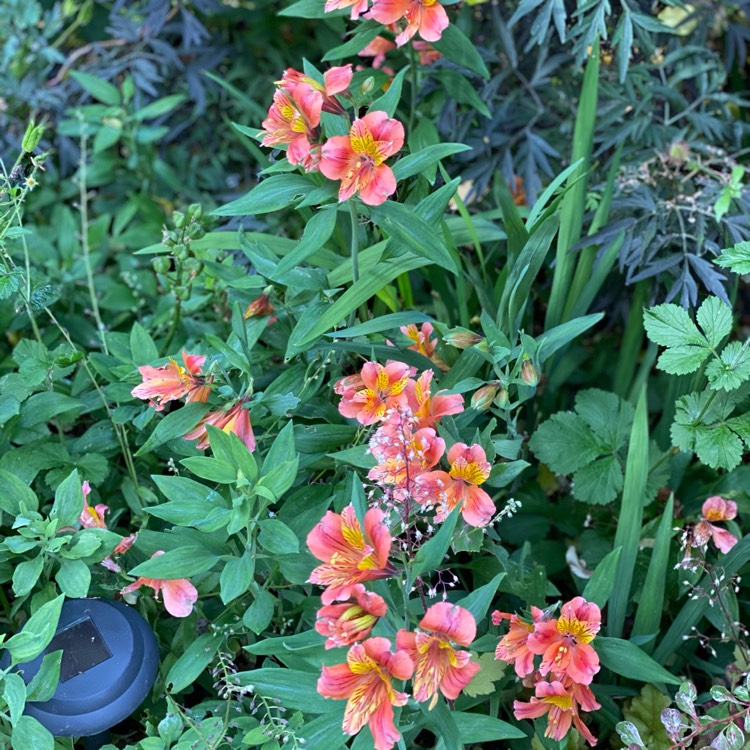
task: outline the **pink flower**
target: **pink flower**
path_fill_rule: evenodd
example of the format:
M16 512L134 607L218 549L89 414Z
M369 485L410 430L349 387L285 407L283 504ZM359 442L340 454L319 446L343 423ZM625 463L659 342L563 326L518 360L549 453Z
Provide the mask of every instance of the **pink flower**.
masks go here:
M176 617L187 617L192 612L193 606L198 597L198 592L188 579L178 579L166 580L141 577L134 582L125 587L119 593L124 596L144 586L153 587L157 601L159 592L162 591L165 608L172 615ZM163 550L153 553L152 558L164 554Z
M416 381L410 381L406 387L406 395L409 406L417 420L418 427L434 427L442 417L459 413L464 410L463 398L462 394L447 394L443 391L439 391L433 396L431 392L431 383L434 374L432 370L425 370Z
M565 683L556 680L551 682L541 681L536 683L535 694L528 703L514 701L514 714L517 719L534 719L548 714L548 725L544 735L560 741L567 735L572 723L591 746L596 745L597 740L580 718L579 707L586 711L596 710L600 707L588 687L570 682Z
M407 22L406 28L396 38L396 43L399 47L405 44L418 32L421 38L429 43L440 39L443 31L449 24L447 13L441 4L435 0L375 0L369 15L383 25L393 24L405 18Z
M384 161L399 151L404 143L404 129L402 124L382 111L376 111L354 120L349 136L333 136L323 146L319 170L329 179L340 180L339 200L344 201L358 193L363 203L374 206L382 204L396 189L396 180L391 168Z
M342 387L342 399L339 405L339 411L344 416L357 419L361 424L368 425L382 420L388 409L405 403L406 399L405 389L409 380L409 367L405 363L390 361L385 367L375 362L368 362L363 366L359 380L351 379L352 387ZM337 388L342 381L338 381Z
M169 364L157 368L149 366L143 366L138 368L144 382L132 389L131 393L134 397L149 400L149 405L157 411L163 410L165 403L187 396L187 402L205 402L208 398L210 390L201 376L201 368L205 361L205 356L187 354L183 349L182 354L184 366L178 365L174 359L170 359Z
M406 348L417 352L428 358L432 357L435 351L436 339L433 326L428 322L422 323L421 330L415 323L400 327L401 332L415 343Z
M487 461L485 451L478 445L468 446L463 443L456 443L449 449L447 457L451 467L449 472L439 471L428 472L417 477L415 497L422 505L429 506L437 504L436 521L443 521L458 504L462 502L461 513L466 523L476 527L487 526L495 512L495 507L491 497L479 487L490 476L491 466Z
M468 610L447 602L440 602L429 608L418 625L423 632L410 632L401 629L397 635L397 648L408 653L415 665L414 684L414 698L421 703L431 699L430 708L434 707L439 690L448 700L455 700L463 689L480 669L479 664L472 662L470 652L453 648L451 642L468 647L476 636L476 621Z
M211 425L227 433L234 433L241 439L250 452L254 452L256 444L248 410L243 407L245 400L241 400L227 410L210 412L201 420L197 426L183 436L184 440L199 440L196 446L200 451L209 447L209 437L206 427Z
M528 637L527 646L530 651L543 657L540 669L542 676L552 672L558 676L566 675L575 682L588 686L600 668L598 655L590 644L600 629L601 623L601 612L597 604L588 602L579 596L564 604L559 618L537 623L534 632Z
M725 500L719 496L712 496L705 501L702 507L702 519L696 526L693 533L696 544L702 547L706 547L709 537L723 554L730 551L739 540L727 530L717 526L712 522L719 522L733 520L737 514L737 504L730 500Z
M381 36L378 36L357 54L361 57L372 57L372 68L377 69L381 67L385 61L387 51L397 48L394 43Z
M387 608L385 601L379 595L366 591L363 585L357 584L354 594L355 602L340 603L323 606L317 613L315 628L318 633L327 637L325 649L341 646L347 646L367 637L378 620L386 614Z
M333 114L343 114L345 110L334 97L337 94L345 92L351 82L353 76L352 63L347 65L329 68L324 74L324 80L322 84L303 73L290 68L284 72L281 80L276 82L277 86L292 96L300 84L308 85L323 95L322 109Z
M139 533L136 533L124 538L116 545L112 553L103 559L100 564L109 570L117 573L121 571L121 568L119 564L112 559L115 557L125 553L131 548L137 539Z
M327 587L321 596L323 603L327 605L337 600L345 600L355 595L357 585L363 582L393 576L394 570L388 559L391 547L391 533L385 522L384 513L378 509L369 509L365 515L365 528L363 532L352 505L348 505L339 515L329 510L307 537L307 545L313 555L324 563L315 569L308 580L312 583Z
M360 15L367 11L368 5L368 0L326 0L324 11L327 13L336 10L351 7L351 19L354 20L358 19Z
M298 83L291 94L281 89L276 90L267 118L263 121L262 126L266 134L261 145L274 147L287 145L287 158L290 164L295 165L301 164L307 172L317 167L317 157L313 147L316 136L316 129L319 125L323 103L323 94L315 89L307 83Z
M392 679L404 680L410 678L414 669L413 662L404 651L391 652L389 639L379 637L369 639L360 644L353 645L347 655L347 663L323 667L317 690L323 697L347 700L342 730L349 735L356 735L367 723L372 733L375 750L390 750L401 737L394 724L393 706L404 706L408 699L407 694L396 692L392 685Z
M87 502L87 497L91 491L91 487L86 479L82 484L83 504L83 508L79 517L79 521L84 528L106 528L106 522L104 518L105 513L109 511L109 507L104 504L98 504L95 506L89 506Z
M501 638L496 649L495 658L509 663L513 663L515 671L519 678L523 678L534 672L534 653L528 649L528 640L538 622L542 621L545 612L532 605L531 610L533 622L529 623L521 619L515 614L505 613L497 611L493 612L492 617L493 624L498 625L505 619L509 620L509 632Z

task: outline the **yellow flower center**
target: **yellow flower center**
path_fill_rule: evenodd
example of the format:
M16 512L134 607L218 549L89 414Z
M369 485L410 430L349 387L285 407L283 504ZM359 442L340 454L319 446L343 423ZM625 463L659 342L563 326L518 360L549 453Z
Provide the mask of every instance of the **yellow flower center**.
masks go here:
M572 709L572 697L568 695L552 695L550 696L546 696L542 698L542 702L548 703L556 706L562 710L567 711Z
M557 630L561 635L573 638L576 644L587 644L593 640L595 636L588 623L579 620L573 617L569 617L563 616L558 619L557 626Z
M717 509L711 509L705 514L704 519L708 521L722 521L727 520L724 516L723 512Z
M358 155L367 157L376 167L384 161L384 157L380 153L376 144L371 134L368 132L360 136L351 136L350 141L352 150ZM381 374L386 374L381 370L378 376L379 384Z
M449 474L453 479L460 479L470 484L477 485L484 483L489 476L490 472L484 467L476 462L466 462L464 458L459 458L451 467Z

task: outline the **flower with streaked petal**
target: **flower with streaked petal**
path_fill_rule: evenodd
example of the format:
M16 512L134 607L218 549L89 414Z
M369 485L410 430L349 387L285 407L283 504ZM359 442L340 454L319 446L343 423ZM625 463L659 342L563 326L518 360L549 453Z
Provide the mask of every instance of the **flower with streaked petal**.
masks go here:
M176 617L186 617L192 612L193 606L198 597L198 592L188 579L157 579L142 577L125 587L120 591L121 595L126 596L143 586L154 588L154 596L158 601L158 593L162 593L165 608L172 615ZM163 555L164 551L156 551L151 558Z
M198 425L183 436L184 440L198 440L196 446L200 451L208 448L210 444L207 425L212 425L228 434L235 433L252 453L255 449L256 443L249 415L249 410L242 407L246 400L242 399L228 409L220 411L212 411L205 415Z
M385 160L399 151L404 143L404 129L401 123L382 111L375 111L353 121L349 136L333 136L322 147L319 169L329 179L340 180L339 201L345 201L357 193L365 204L373 206L382 204L396 189L396 179L390 166L384 164Z
M149 400L149 406L158 411L163 410L166 403L187 396L187 402L205 402L208 398L210 390L201 376L201 368L205 361L205 356L187 354L183 349L182 354L184 367L171 358L168 364L157 368L150 366L142 366L138 368L143 380L141 384L132 389L131 393L134 397Z
M434 427L442 417L459 413L464 410L463 396L459 394L449 394L444 391L438 391L432 396L431 391L431 384L434 374L433 370L425 370L417 380L407 383L406 392L407 402L415 417L419 428L426 427Z
M316 616L315 628L318 633L327 637L325 649L341 646L348 646L367 637L378 620L386 614L387 610L386 604L382 597L374 593L366 591L363 585L359 584L355 587L354 602L337 603L324 606L319 609Z
M106 522L104 518L105 513L109 511L109 507L104 504L98 504L95 506L88 506L87 498L91 491L90 483L86 479L82 484L83 504L83 508L79 517L79 521L84 528L106 528Z
M438 41L449 24L447 13L441 4L435 0L375 0L369 15L379 22L385 25L396 23L402 19L406 19L406 28L395 37L397 46L402 46L418 33L422 39L428 42Z
M542 621L544 617L544 612L536 607L531 606L532 622L528 623L517 615L498 611L493 612L492 617L493 624L498 625L504 620L509 620L509 632L501 638L495 652L495 658L514 665L514 669L519 678L523 678L534 672L534 653L528 649L528 638L533 632L537 623Z
M727 530L715 525L715 522L734 520L737 514L737 506L735 502L730 500L725 500L719 496L711 496L702 505L702 520L694 527L693 536L695 544L700 547L706 547L710 538L722 553L728 553L738 541L737 537Z
M325 697L347 701L342 729L346 734L355 735L368 723L374 739L374 750L390 750L401 737L394 724L393 706L404 706L408 699L407 694L394 691L392 679L404 680L410 678L414 669L414 663L404 651L390 652L391 644L387 638L376 637L352 646L347 655L347 663L322 667L322 673L317 687L319 694Z
M351 7L351 20L357 20L360 16L368 10L368 0L326 0L324 8L326 13L336 10L343 9Z
M377 69L381 67L385 61L387 51L397 48L394 43L381 36L378 36L357 54L361 57L372 57L372 68Z
M368 362L363 365L359 381L351 380L352 387L342 387L342 399L339 404L339 411L344 416L357 419L361 424L368 425L382 420L388 409L404 404L406 400L405 390L409 381L409 366L400 362L390 361L383 366L375 362Z
M363 532L353 506L349 505L339 514L329 511L307 536L307 545L311 553L325 564L316 567L308 581L326 587L321 597L324 604L351 598L357 590L357 585L366 581L390 577L395 572L388 559L392 542L390 530L385 522L385 514L377 508L369 509L365 515Z
M543 657L540 669L542 676L552 672L558 676L566 675L576 683L587 685L591 683L595 674L600 671L599 656L590 644L601 627L601 611L597 604L590 602L579 596L564 604L559 618L537 623L533 633L528 637L527 646L530 651Z
M463 689L480 669L479 663L471 661L471 654L467 651L455 649L452 643L468 647L476 636L476 621L468 610L447 602L439 602L428 609L419 624L421 631L413 632L400 630L397 635L397 647L408 652L415 665L414 682L414 698L421 703L431 699L430 708L435 706L439 690L448 700L455 700Z

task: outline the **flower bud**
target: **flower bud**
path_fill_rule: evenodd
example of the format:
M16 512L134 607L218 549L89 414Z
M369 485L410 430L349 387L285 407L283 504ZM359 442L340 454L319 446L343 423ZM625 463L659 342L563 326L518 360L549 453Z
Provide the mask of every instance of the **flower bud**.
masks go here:
M205 236L206 232L202 225L197 223L193 223L189 225L187 232L188 237L192 240L199 239Z
M202 208L201 204L195 203L189 205L187 212L189 217L193 220L197 221L201 219L202 215Z
M677 167L682 166L690 157L690 148L687 142L683 140L679 140L672 143L669 150L669 159L670 163Z
M270 302L270 300L267 294L263 293L257 298L249 304L243 316L246 320L253 317L264 316L269 315L274 312L274 307Z
M497 393L500 386L499 381L495 381L479 388L473 395L471 399L471 407L478 411L483 411L489 409Z
M361 86L360 93L363 97L364 96L368 95L374 88L375 83L374 79L371 75L363 82Z
M175 287L174 292L177 299L181 301L185 301L189 298L190 294L189 288L182 286L178 286L180 287Z
M22 143L22 150L25 152L33 152L40 142L44 132L44 125L35 125L32 120L27 127Z
M171 266L171 259L166 256L162 256L154 259L152 263L155 272L163 274L168 272Z
M186 226L187 222L187 218L184 213L177 211L173 212L173 221L177 229L182 229Z
M528 356L525 357L521 367L521 379L528 385L534 387L539 384L539 374Z
M505 408L510 404L509 393L507 387L502 384L498 389L494 402L497 407L501 408Z
M462 328L456 328L445 335L443 340L448 344L459 349L464 349L475 345L483 341L483 336Z

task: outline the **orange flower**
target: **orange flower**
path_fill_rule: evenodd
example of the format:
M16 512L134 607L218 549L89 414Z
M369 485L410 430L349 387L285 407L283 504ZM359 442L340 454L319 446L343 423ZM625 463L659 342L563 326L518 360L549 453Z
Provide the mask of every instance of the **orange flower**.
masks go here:
M348 505L339 515L329 510L307 537L307 545L313 555L324 563L315 569L308 580L312 583L327 587L321 597L324 604L330 604L335 601L349 599L357 590L357 583L393 576L394 569L388 560L391 547L391 533L384 521L384 513L378 509L371 509L366 512L364 534L352 505Z
M730 500L725 500L719 496L711 496L702 505L702 519L695 527L693 533L695 543L701 547L706 547L710 538L722 553L728 553L738 541L737 537L725 529L717 526L712 522L721 522L735 519L737 512L737 504Z
M476 635L476 621L468 610L447 602L440 602L429 608L418 625L424 632L411 633L401 629L397 635L397 647L407 652L415 663L414 686L414 698L421 703L431 699L430 708L435 706L439 690L448 700L454 700L480 669L479 664L472 662L470 652L461 650L457 651L450 642L469 647Z
M357 54L361 57L372 57L372 68L377 69L381 67L385 61L387 51L397 48L394 43L381 36L378 36Z
M211 425L228 433L235 433L247 447L250 452L254 452L256 443L249 415L249 411L242 406L246 400L242 399L227 410L210 412L201 420L197 426L182 437L187 440L199 440L196 446L200 451L209 447L209 438L206 426Z
M477 527L487 526L495 512L494 503L487 493L479 487L490 476L491 466L487 461L485 451L478 445L467 446L463 443L456 443L449 449L447 459L451 465L450 472L439 471L427 472L417 478L415 496L422 505L428 506L437 504L436 520L443 521L457 505L462 502L461 512L466 524Z
M125 587L120 592L124 597L143 586L153 587L157 600L159 592L163 592L163 599L166 610L175 617L186 617L191 613L198 596L197 589L186 579L174 579L168 580L140 577L134 582ZM152 558L164 554L163 550L153 553Z
M157 411L163 410L165 402L175 400L187 395L187 402L205 402L208 398L210 390L201 376L201 368L205 361L205 356L187 354L183 349L182 354L184 366L178 365L176 361L170 358L169 364L157 368L149 366L143 366L138 368L144 382L136 387L130 392L134 397L149 400L149 405Z
M398 34L395 41L399 47L405 44L418 32L421 38L428 42L438 41L441 37L443 31L449 24L447 13L441 4L435 0L375 0L369 16L385 25L394 24L402 19L406 19L407 25L403 32Z
M103 515L110 510L106 504L98 504L95 506L89 506L87 502L87 496L91 493L91 488L87 480L82 483L83 504L83 508L78 520L84 528L106 528L106 523Z
M352 646L347 655L347 663L323 667L317 688L322 697L347 700L342 729L346 734L355 735L367 724L372 732L375 750L390 750L399 739L400 735L394 724L393 706L404 706L408 699L407 694L395 691L392 685L392 679L406 680L410 678L414 669L414 663L404 651L391 652L389 639L377 637Z
M281 81L277 81L276 85L292 95L299 84L307 84L323 95L323 110L336 114L343 114L345 110L335 99L335 95L346 91L353 77L352 64L330 68L325 72L323 84L289 67L284 73Z
M390 166L384 164L385 160L399 151L404 143L404 129L402 124L382 111L375 111L353 121L349 136L333 136L323 145L319 170L329 179L340 180L339 201L345 201L357 193L365 204L373 206L382 204L396 189L396 179Z
M462 394L448 394L443 391L439 391L433 396L431 392L431 383L434 374L432 370L425 370L416 381L408 381L406 388L406 395L409 406L417 420L418 428L429 427L434 427L440 420L444 416L460 413L464 410Z
M501 638L495 652L495 658L509 663L513 663L515 671L519 678L523 678L534 672L534 653L529 650L527 643L530 635L534 632L535 624L543 620L544 612L536 607L532 606L531 611L533 622L529 623L513 614L496 611L492 613L492 621L494 625L498 625L505 619L509 620L509 632Z
M356 601L327 605L322 607L317 613L315 628L318 633L327 637L325 648L328 649L339 646L347 646L367 637L378 620L386 614L387 608L386 604L382 597L374 593L366 591L363 585L357 584L354 596Z
M385 367L375 362L366 362L358 379L356 375L344 380L348 381L347 386L340 380L335 389L343 395L339 407L340 413L346 417L355 418L362 424L368 425L382 420L388 409L405 403L406 399L405 389L409 381L409 366L401 362L389 361Z

